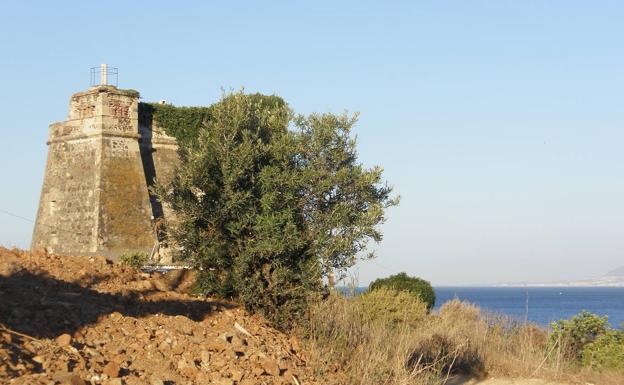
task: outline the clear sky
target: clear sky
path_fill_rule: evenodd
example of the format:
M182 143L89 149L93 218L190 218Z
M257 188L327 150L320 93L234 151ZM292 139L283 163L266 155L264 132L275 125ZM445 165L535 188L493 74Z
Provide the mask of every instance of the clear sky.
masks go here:
M65 119L70 95L89 87L89 68L106 62L119 68L119 87L138 89L146 101L165 99L177 105L207 105L219 99L221 88L279 94L299 113L357 111L362 113L357 129L361 160L368 165L383 165L388 180L403 198L400 206L389 211L384 241L377 247L379 258L354 268L362 285L380 276L403 271L442 285L480 284L594 277L624 264L624 1L541 1L369 1L260 2L110 1L4 1L0 9L0 208L30 219L35 218L45 162L48 123ZM0 245L29 247L32 223L0 213Z

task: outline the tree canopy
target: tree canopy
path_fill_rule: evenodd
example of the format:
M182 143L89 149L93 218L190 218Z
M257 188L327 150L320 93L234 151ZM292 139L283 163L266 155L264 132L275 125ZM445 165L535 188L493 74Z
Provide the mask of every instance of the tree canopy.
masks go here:
M175 211L175 220L170 224L169 236L178 249L180 258L191 263L202 271L200 285L206 293L233 296L249 309L260 311L281 326L286 327L303 314L310 299L323 291L322 279L330 273L341 275L359 259L373 257L365 251L369 241L379 242L383 237L378 227L384 220L385 209L398 203L391 195L391 188L383 181L381 167L366 168L357 161L356 140L349 134L356 121L355 116L329 114L295 115L281 98L275 96L251 95L238 92L225 95L220 101L203 111L201 125L193 118L189 120L194 126L193 138L189 139L189 130L178 126L175 131L184 134L184 140L180 141L180 166L171 184L157 188L159 197ZM169 123L157 122L166 129ZM194 118L200 110L192 110Z
M384 278L381 278L374 281L369 285L369 290L372 291L382 288L386 288L398 291L406 291L416 295L425 303L427 304L427 308L430 309L435 305L435 293L431 285L428 281L418 278L409 276L404 272Z

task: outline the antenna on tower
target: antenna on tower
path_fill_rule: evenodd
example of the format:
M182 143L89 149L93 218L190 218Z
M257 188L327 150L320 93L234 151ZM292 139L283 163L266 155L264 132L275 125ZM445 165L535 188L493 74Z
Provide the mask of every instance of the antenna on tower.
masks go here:
M117 87L118 83L118 67L111 67L106 64L102 64L98 67L91 67L90 82L91 87L106 85L111 85Z

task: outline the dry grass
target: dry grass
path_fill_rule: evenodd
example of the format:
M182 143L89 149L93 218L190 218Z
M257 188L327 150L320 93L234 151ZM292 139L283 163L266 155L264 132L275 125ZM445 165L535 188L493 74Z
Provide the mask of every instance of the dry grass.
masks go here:
M484 313L476 306L456 300L446 302L437 313L428 314L424 304L411 295L387 290L380 290L350 299L335 294L312 309L309 322L304 333L313 352L318 367L325 368L339 367L347 374L346 383L354 385L404 385L408 384L423 385L441 384L454 375L482 378L492 375L499 377L528 378L543 378L573 383L590 383L612 385L624 383L621 373L598 373L578 368L564 353L564 343L549 344L548 331L535 325L514 322L501 316Z

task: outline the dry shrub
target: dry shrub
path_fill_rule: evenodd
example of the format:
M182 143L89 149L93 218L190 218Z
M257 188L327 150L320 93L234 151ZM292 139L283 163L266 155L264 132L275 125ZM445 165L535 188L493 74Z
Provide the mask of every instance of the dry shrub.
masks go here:
M521 324L503 316L483 312L475 305L457 300L452 300L443 305L438 312L438 320L432 328L441 331L446 335L463 341L480 360L484 365L484 371L476 374L486 375L485 370L491 374L518 377L528 377L540 375L550 370L552 361L547 358L547 331L532 324Z
M481 378L485 376L485 367L478 351L471 344L470 339L457 340L453 339L448 336L440 334L435 334L430 337L422 340L418 342L416 347L407 358L406 369L411 372L427 370L432 370L436 373L440 373L447 376L454 375L466 375Z
M309 324L305 331L315 353L316 364L325 367L338 366L345 370L348 384L420 384L425 385L441 383L447 376L460 373L481 377L485 371L479 352L474 348L469 334L444 325L440 316L428 314L426 304L416 297L407 293L386 289L379 289L372 292L350 299L334 294L311 310Z
M416 367L424 368L428 367L445 378L451 375L463 375L479 378L486 377L486 371L484 360L479 341L473 336L482 335L487 326L481 319L479 308L469 304L455 300L448 302L441 307L437 314L432 314L421 324L417 334L413 337L415 341L413 350L408 358L408 368L412 370Z
M425 318L428 312L427 304L409 292L403 291L397 291L385 288L381 288L373 291L364 293L354 299L355 303L354 307L361 315L367 321L380 323L385 326L395 327L401 325L406 324L414 326Z
M441 384L454 375L481 378L491 375L499 377L530 378L543 378L577 383L582 381L607 385L621 385L621 374L595 372L576 367L563 353L562 347L549 342L548 331L533 324L520 323L501 316L482 312L477 306L456 300L450 301L441 307L437 313L427 314L418 301L409 301L396 292L385 290L348 299L336 294L313 307L305 331L309 346L320 372L338 367L345 373L347 384L372 385L378 384L391 385L424 385Z
M443 304L438 311L438 315L447 322L464 322L474 323L480 321L481 317L481 310L476 306L467 302L454 299Z
M569 343L564 337L553 343L552 334L546 329L530 323L517 321L502 315L485 312L470 303L452 300L441 307L438 313L439 320L427 327L441 333L448 337L464 338L468 341L470 348L483 362L487 373L500 377L529 378L541 378L573 383L592 383L606 385L623 385L622 372L601 372L581 367L569 354Z
M406 368L407 357L413 349L411 333L417 330L417 322L427 317L426 305L419 298L409 294L386 289L380 289L373 292L350 299L345 298L338 294L334 294L311 309L309 323L304 333L316 352L315 357L317 366L328 368L335 366L341 367L345 373L349 384L400 384L415 383L413 376ZM429 384L428 376L422 375L419 380L421 384Z

